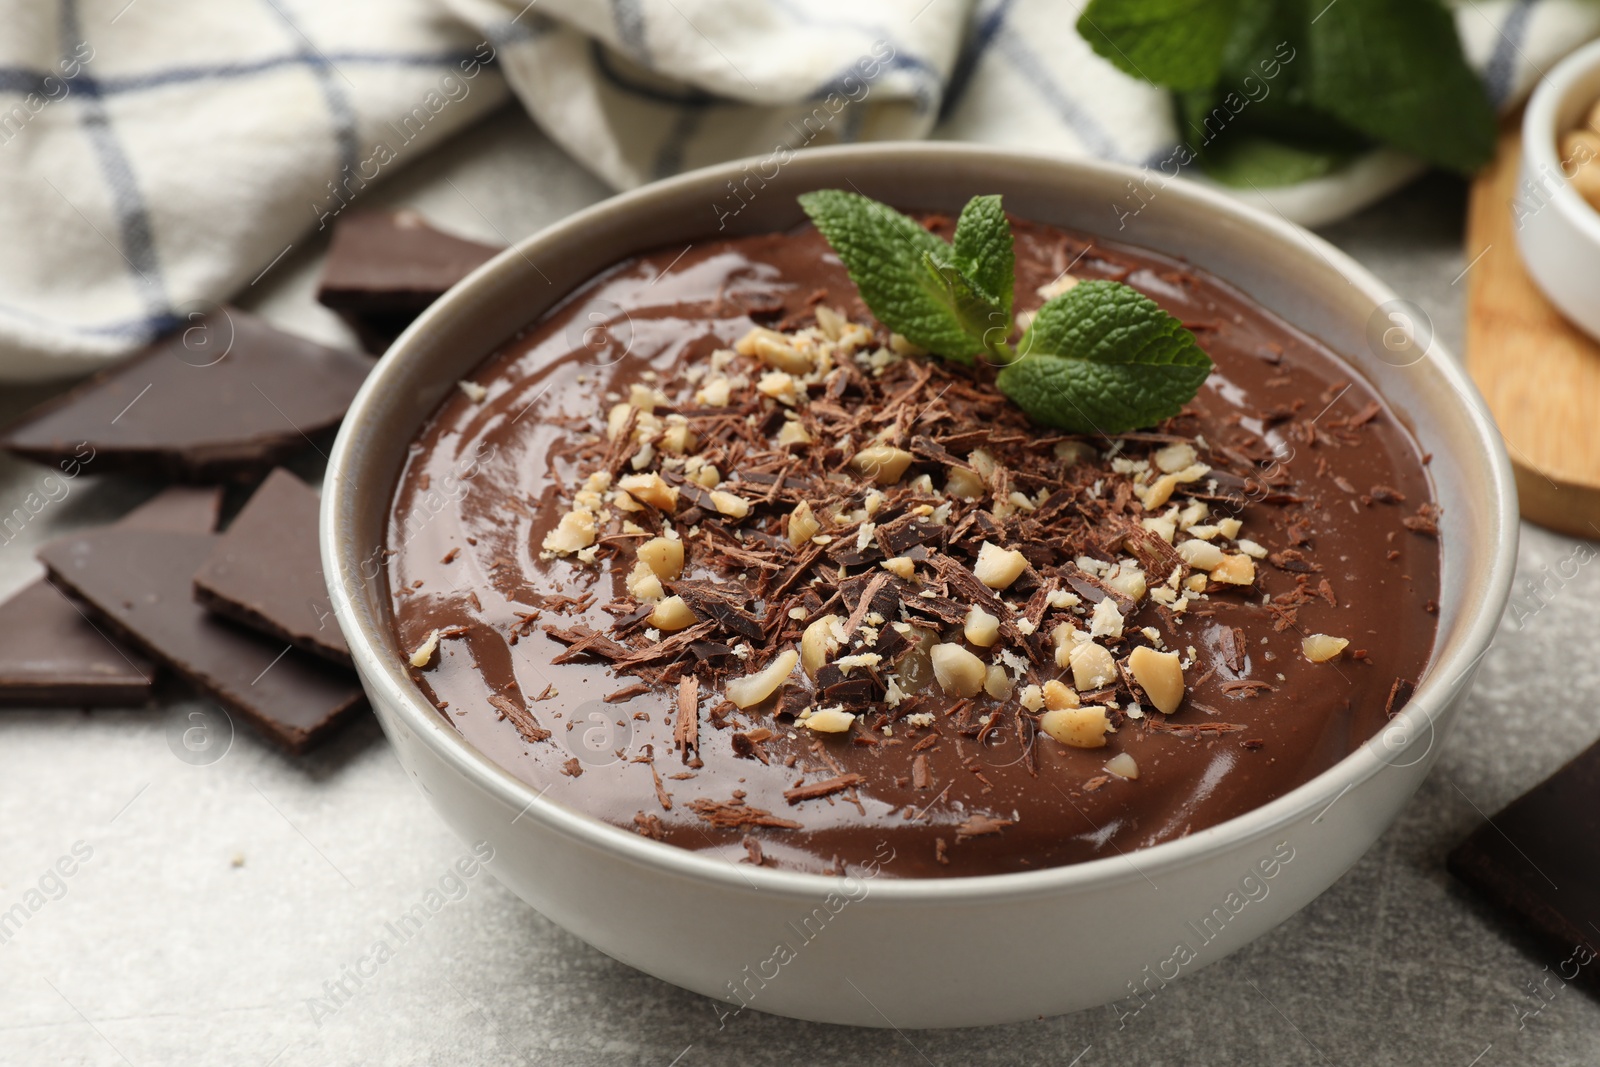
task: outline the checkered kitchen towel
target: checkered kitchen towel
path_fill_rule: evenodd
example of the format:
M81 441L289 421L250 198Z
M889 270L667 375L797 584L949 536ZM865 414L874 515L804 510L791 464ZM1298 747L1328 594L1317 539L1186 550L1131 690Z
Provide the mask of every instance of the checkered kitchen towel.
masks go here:
M505 99L505 81L554 140L619 189L712 161L810 144L928 136L1034 147L1135 163L1164 159L1177 140L1165 94L1120 74L1091 53L1073 30L1078 0L0 0L0 333L0 379L23 380L83 372L129 351L204 306L241 290L363 192ZM1458 16L1469 53L1502 103L1519 97L1542 68L1600 30L1600 5L1588 0L1466 0ZM1322 221L1379 196L1393 173L1294 191L1282 209L1297 218Z

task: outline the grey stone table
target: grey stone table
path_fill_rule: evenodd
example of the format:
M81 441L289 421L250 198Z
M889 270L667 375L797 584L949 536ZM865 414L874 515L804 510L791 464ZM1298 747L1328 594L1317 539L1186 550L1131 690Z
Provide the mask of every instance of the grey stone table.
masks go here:
M225 757L202 767L179 761L168 741L199 705L180 695L139 711L0 711L0 912L23 898L62 855L90 854L67 881L45 879L46 901L0 949L0 1064L51 1065L550 1063L697 1067L708 1064L1408 1064L1447 1067L1592 1062L1600 1048L1600 1004L1545 970L1557 962L1508 930L1444 872L1444 854L1481 819L1549 773L1600 734L1600 666L1590 650L1600 573L1589 570L1504 625L1441 761L1391 831L1327 894L1250 947L1169 987L1124 1027L1109 1009L977 1031L851 1030L746 1013L721 1030L711 1002L643 975L596 952L543 919L486 875L444 885L451 902L371 976L353 983L345 970L448 873L466 848L448 833L401 771L370 717L304 760L287 757L242 726ZM371 195L373 203L410 204L460 231L486 239L518 237L605 193L516 114L505 111ZM1327 234L1430 313L1444 342L1458 348L1463 303L1460 184L1429 180ZM119 515L143 495L135 486L84 478L0 553L0 591L32 576L31 547L43 537ZM343 327L310 299L322 245L303 242L244 297L247 304L289 328L343 342ZM1531 526L1524 529L1519 578L1535 577L1573 551L1574 543ZM0 459L0 504L21 499L44 470ZM4 390L0 418L7 419L50 390Z

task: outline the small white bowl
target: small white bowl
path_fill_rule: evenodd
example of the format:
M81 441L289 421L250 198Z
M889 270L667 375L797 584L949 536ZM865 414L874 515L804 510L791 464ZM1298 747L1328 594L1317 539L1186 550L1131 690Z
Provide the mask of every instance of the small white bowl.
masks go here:
M491 841L495 876L550 919L611 956L712 999L706 1015L730 1026L745 1008L837 1024L910 1028L972 1026L1071 1012L1119 999L1119 1014L1137 1014L1165 984L1227 955L1279 924L1330 886L1386 829L1425 775L1494 635L1513 575L1518 529L1514 484L1500 439L1466 376L1439 346L1389 345L1406 310L1392 291L1339 251L1305 231L1190 182L1168 182L1134 214L1117 212L1141 174L1131 168L967 145L916 142L802 151L780 167L745 160L693 172L607 200L521 242L475 272L422 315L379 362L351 407L333 451L323 497L321 550L335 611L373 706L402 763L446 823L467 842ZM1443 566L1436 649L1411 701L1383 733L1310 782L1240 817L1155 847L1067 867L980 877L907 880L842 878L740 865L649 840L546 798L465 742L413 684L389 623L388 595L379 568L394 482L413 436L448 391L499 344L590 277L628 255L710 235L734 183L752 183L729 232L773 232L802 222L797 193L846 186L907 208L955 211L974 193L1001 193L1015 215L1187 257L1332 346L1390 402L1429 453L1442 517Z
M1559 136L1578 127L1600 95L1600 41L1594 41L1569 55L1541 82L1529 101L1522 123L1522 152L1518 186L1511 206L1520 252L1527 270L1539 288L1568 319L1591 336L1600 340L1600 214L1571 186L1559 152Z

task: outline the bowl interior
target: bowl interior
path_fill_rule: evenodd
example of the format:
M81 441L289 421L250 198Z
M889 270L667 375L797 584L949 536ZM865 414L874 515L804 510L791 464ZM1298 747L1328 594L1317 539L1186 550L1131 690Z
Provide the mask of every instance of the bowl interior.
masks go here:
M954 145L904 144L807 151L778 166L773 160L729 164L662 182L595 206L522 242L475 272L414 323L378 365L351 409L335 449L323 510L324 561L337 613L373 694L458 763L518 806L534 803L532 791L488 761L447 728L411 683L387 621L386 593L379 573L390 497L409 440L454 383L510 336L602 269L633 253L716 235L786 230L803 220L795 195L819 187L850 188L901 207L956 211L973 194L999 192L1018 216L1176 255L1217 275L1338 352L1386 398L1433 460L1431 469L1442 512L1442 590L1433 662L1405 713L1404 744L1427 733L1434 718L1465 685L1491 638L1509 586L1516 541L1515 499L1505 454L1476 394L1453 360L1436 346L1399 359L1378 338L1398 320L1418 313L1343 254L1304 231L1196 185L1126 168ZM1265 832L1379 770L1392 754L1369 744L1316 779L1263 807L1206 831L1144 851L1141 866L1193 861L1221 835ZM1128 874L1114 858L1054 870L888 886L890 894L935 895L990 880L1020 887ZM529 812L561 819L606 847L672 850L540 801ZM712 876L716 862L684 853L673 861L681 871ZM819 876L759 870L763 882L793 888Z

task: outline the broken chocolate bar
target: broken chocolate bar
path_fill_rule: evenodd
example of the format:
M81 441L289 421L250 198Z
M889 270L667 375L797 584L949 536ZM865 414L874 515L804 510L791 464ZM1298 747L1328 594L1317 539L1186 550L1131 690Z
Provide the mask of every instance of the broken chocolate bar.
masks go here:
M68 536L45 546L39 553L53 583L86 601L119 634L227 708L244 716L292 750L301 751L362 701L362 692L351 672L213 616L192 599L192 577L220 541L218 536L129 529L102 529Z
M114 640L105 629L96 625L81 606L40 577L0 604L0 706L33 707L127 706L141 704L151 696L158 668L141 653ZM221 496L220 490L173 487L161 492L117 522L118 528L196 532L208 532L215 527Z
M1600 917L1600 807L1600 744L1595 744L1481 826L1447 857L1449 870L1536 934L1565 965L1564 980L1580 976L1600 986L1600 964L1596 963L1600 934L1593 922Z
M0 436L0 447L40 463L78 462L87 473L122 473L162 480L198 483L251 480L335 429L372 364L363 355L332 349L281 331L238 309L228 307L173 334L31 411Z
M367 212L349 214L337 223L318 292L319 301L340 314L356 331L364 348L374 354L383 352L400 332L439 296L502 249L468 240L435 229L415 210L395 213Z
M348 647L334 620L322 575L317 539L319 499L317 493L290 472L280 469L273 471L240 512L194 577L194 596L206 609L322 657L350 666Z

